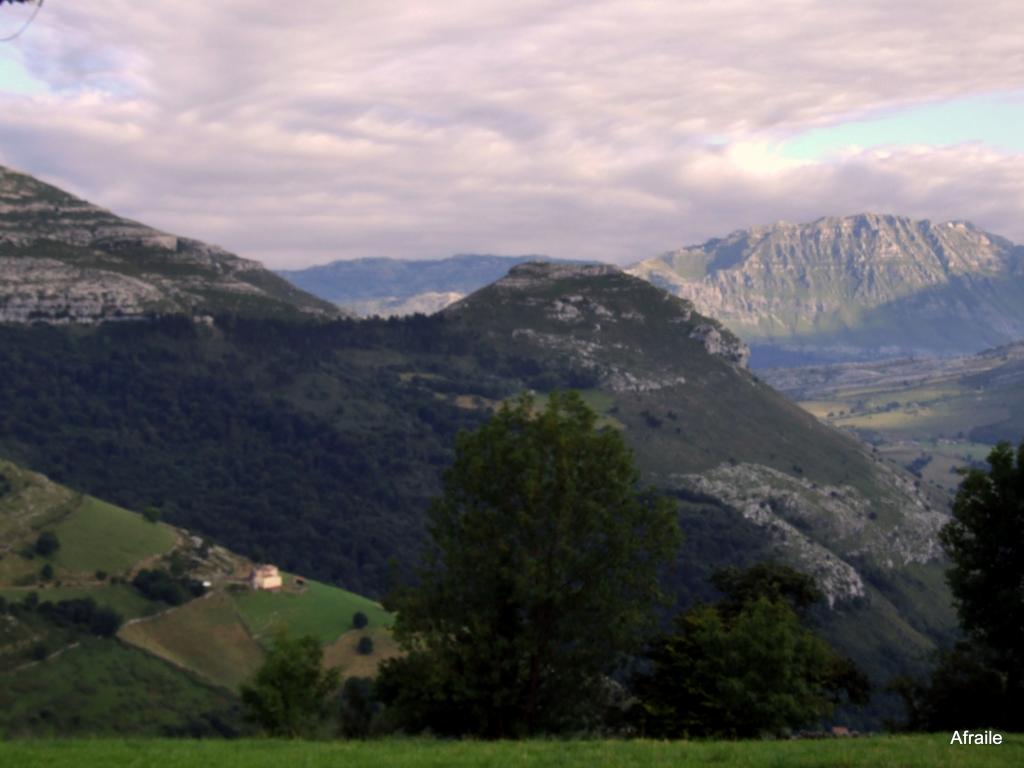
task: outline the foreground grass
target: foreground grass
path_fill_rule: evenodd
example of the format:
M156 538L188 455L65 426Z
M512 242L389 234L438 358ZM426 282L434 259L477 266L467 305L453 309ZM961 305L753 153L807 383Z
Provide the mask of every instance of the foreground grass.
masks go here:
M1024 766L1024 736L1012 735L1000 746L949 746L949 733L923 736L875 737L813 741L754 742L556 741L506 742L453 742L422 740L389 740L374 742L288 742L264 740L231 741L121 740L14 741L0 744L0 764L26 768L97 768L109 766L165 766L172 768L215 765L219 768L276 768L287 766L316 768L320 766L438 768L449 766L557 766L561 768L589 768L593 766L641 766L654 768L704 765L784 768L869 767L899 766L905 768Z

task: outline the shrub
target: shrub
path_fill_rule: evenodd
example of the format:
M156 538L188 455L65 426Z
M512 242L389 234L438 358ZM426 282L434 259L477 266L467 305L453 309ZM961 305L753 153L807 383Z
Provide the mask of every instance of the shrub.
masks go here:
M59 539L55 533L51 531L44 531L38 536L34 549L35 553L43 557L47 557L53 554L59 549L60 545Z
M369 623L367 615L361 611L358 611L353 614L352 621L352 626L356 629L364 629Z

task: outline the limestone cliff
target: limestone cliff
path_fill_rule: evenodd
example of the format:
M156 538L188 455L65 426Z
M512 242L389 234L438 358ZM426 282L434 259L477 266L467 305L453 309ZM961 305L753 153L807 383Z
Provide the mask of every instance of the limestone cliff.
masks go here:
M896 216L868 215L821 219L808 224L779 223L740 231L635 264L628 271L693 302L698 311L718 319L751 344L836 352L848 356L882 353L947 353L972 351L1024 337L1024 249L964 222L933 223Z
M309 314L333 315L338 311L331 305L297 289L263 268L258 262L240 258L216 246L162 232L119 216L30 177L0 167L0 322L90 323L104 320L127 319L145 314L174 312L198 315L225 312L268 315Z

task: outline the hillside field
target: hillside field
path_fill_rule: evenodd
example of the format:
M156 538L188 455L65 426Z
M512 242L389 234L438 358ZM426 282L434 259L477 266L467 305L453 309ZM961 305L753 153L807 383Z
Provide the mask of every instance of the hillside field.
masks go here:
M370 627L390 626L395 618L377 603L365 597L311 580L305 580L305 589L300 592L283 591L278 593L246 591L235 595L235 604L240 615L254 637L261 642L270 641L276 626L285 625L293 635L312 635L325 644L333 643L344 633L352 629L352 618L355 612L360 611L367 615ZM286 586L293 586L295 577L285 573Z
M0 764L31 768L104 768L110 765L159 765L165 768L189 768L213 764L221 768L277 768L284 765L323 766L415 768L553 766L561 768L591 768L595 766L643 766L647 768L682 768L688 766L721 766L815 768L842 766L849 768L958 768L1014 766L1024 764L1024 735L1008 735L1000 746L949 746L949 734L826 740L734 742L580 741L479 742L469 741L396 740L353 742L219 741L113 740L19 741L0 743Z
M190 601L155 618L127 624L118 632L121 639L179 667L191 671L213 684L234 690L257 670L263 660L263 653L236 615L230 598L224 592L212 592L204 597Z
M93 735L188 736L252 733L241 720L237 688L257 670L278 626L286 627L292 635L313 634L325 644L325 661L347 676L373 676L380 662L399 653L389 629L394 618L371 599L286 573L286 587L281 593L253 593L242 583L252 564L243 557L172 527L74 491L7 461L0 461L0 596L6 604L22 606L31 594L40 604L89 599L126 619L116 638L95 637L80 626L64 626L23 607L0 610L0 737ZM176 570L184 577L211 581L207 594L174 607L137 589L129 581L141 569ZM42 556L32 550L41 531L55 532L61 544L55 552ZM373 653L359 654L355 646L364 634L373 639ZM351 627L355 611L366 613L370 624L361 631ZM51 578L39 573L46 565L54 570Z

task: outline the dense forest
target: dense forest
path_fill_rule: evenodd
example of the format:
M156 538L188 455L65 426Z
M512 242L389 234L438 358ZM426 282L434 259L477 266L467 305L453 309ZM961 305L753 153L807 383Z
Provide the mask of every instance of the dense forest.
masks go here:
M451 457L457 431L479 425L490 412L486 405L529 388L541 390L590 384L578 370L557 361L544 362L508 353L440 316L403 319L301 323L222 316L210 327L179 316L93 327L1 326L0 342L0 454L70 486L133 509L158 508L169 522L203 533L243 553L371 595L387 590L392 557L402 570L416 559L423 540L422 516ZM764 540L736 513L701 514L709 502L682 504L683 525L689 536L673 578L683 601L700 591L712 564L755 562ZM708 547L717 557L695 556Z

